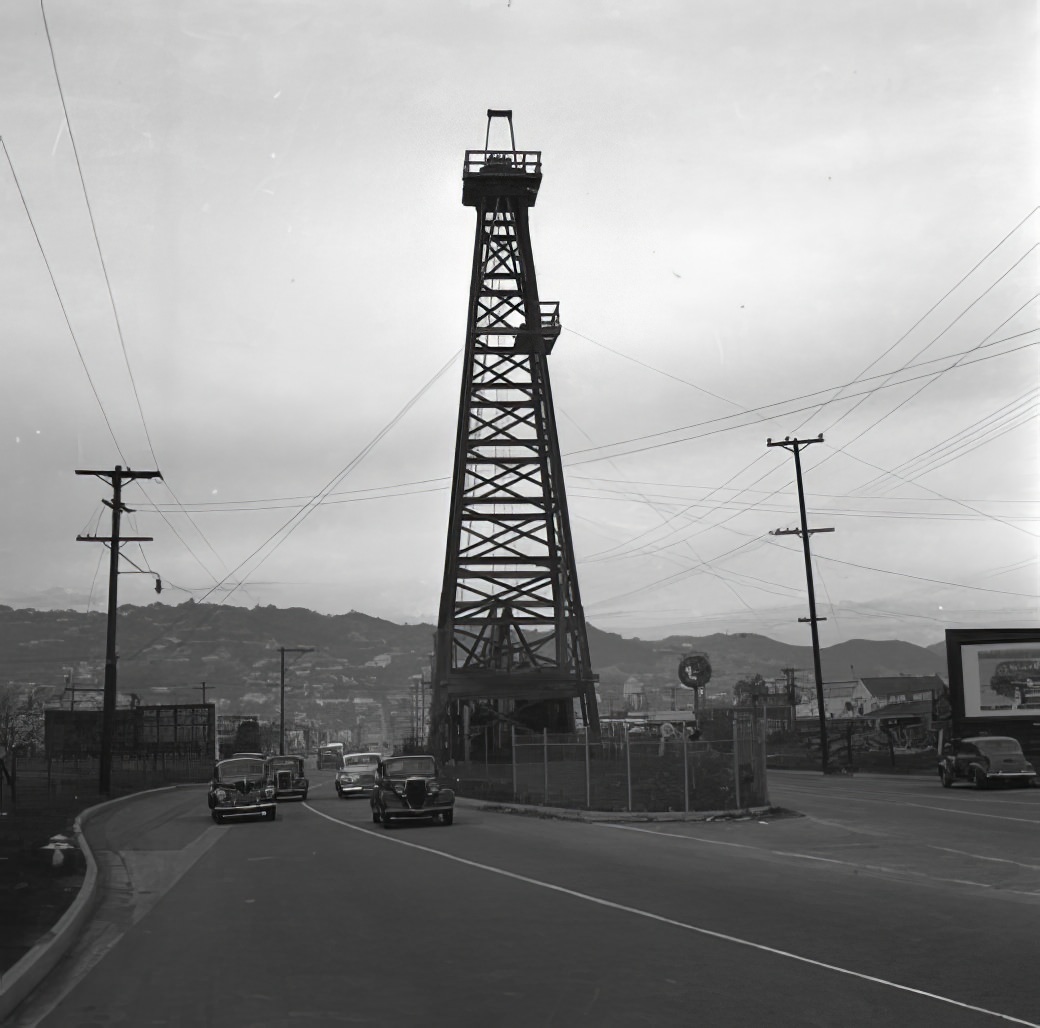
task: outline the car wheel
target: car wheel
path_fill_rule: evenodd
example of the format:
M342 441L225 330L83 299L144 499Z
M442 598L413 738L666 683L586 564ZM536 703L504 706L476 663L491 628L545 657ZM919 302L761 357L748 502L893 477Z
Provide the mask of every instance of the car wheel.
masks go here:
M338 797L342 799L343 798L343 794L341 789L337 783L336 787L336 792Z
M304 791L301 798L301 802L305 802L307 799L307 791Z
M974 783L978 789L987 789L989 784L988 780L984 772L980 768L976 768L974 774Z
M373 823L378 824L381 822L380 814L377 808L373 806L372 809L372 819Z
M940 772L941 785L945 788L951 788L953 784L953 778L948 769L943 768Z
M382 814L382 822L384 829L388 829L391 827L391 823L392 819L388 811L384 810Z
M276 820L276 810L272 809L265 814L268 820L272 821L272 822Z
M212 812L212 816L213 820L217 825L221 824L223 819L221 814L215 809Z
M448 826L453 825L453 811L447 811L441 814L441 821L443 825Z

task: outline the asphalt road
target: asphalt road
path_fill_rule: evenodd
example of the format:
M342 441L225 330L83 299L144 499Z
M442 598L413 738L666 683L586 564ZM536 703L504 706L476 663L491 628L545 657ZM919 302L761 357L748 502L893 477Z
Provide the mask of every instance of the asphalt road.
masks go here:
M315 773L309 802L280 806L277 822L213 826L200 788L161 792L114 807L87 826L108 883L93 923L69 958L11 1021L13 1028L117 1025L238 1026L334 1025L573 1026L949 1026L1040 1024L1040 977L1034 973L1040 917L1040 791L942 790L937 780L773 774L772 801L807 816L716 822L589 823L512 815L463 804L452 827L405 825L386 830L371 823L367 801L338 801L328 773Z

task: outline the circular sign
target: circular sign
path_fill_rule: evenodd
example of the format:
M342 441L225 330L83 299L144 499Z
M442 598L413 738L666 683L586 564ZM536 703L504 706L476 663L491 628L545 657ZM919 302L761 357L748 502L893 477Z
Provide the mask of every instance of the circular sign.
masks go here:
M701 654L690 654L681 659L678 669L678 676L681 683L689 687L702 687L710 680L712 671L710 663L707 657Z

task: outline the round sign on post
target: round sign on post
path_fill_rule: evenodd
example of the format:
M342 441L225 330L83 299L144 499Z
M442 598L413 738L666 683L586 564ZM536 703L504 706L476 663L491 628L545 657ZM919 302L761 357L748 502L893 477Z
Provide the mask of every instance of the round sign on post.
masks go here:
M712 669L707 657L701 654L691 654L681 658L678 669L678 675L680 682L688 687L695 688L703 687L711 678Z

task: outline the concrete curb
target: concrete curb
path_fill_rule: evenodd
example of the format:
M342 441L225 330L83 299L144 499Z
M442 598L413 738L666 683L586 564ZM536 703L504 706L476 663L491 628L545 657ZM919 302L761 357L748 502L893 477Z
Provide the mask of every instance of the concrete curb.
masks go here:
M69 950L92 913L98 891L99 879L96 860L86 840L82 827L85 821L104 808L151 793L166 791L177 786L166 786L109 800L86 809L75 818L73 829L79 848L84 856L87 868L83 883L74 901L52 928L42 936L26 954L5 973L0 974L0 1023L1 1025L43 980Z
M620 823L673 822L708 822L758 818L764 815L792 816L794 812L774 805L746 808L737 810L699 811L684 812L680 811L604 811L551 807L457 797L455 804L479 810L550 819L571 820L591 823L600 822Z

